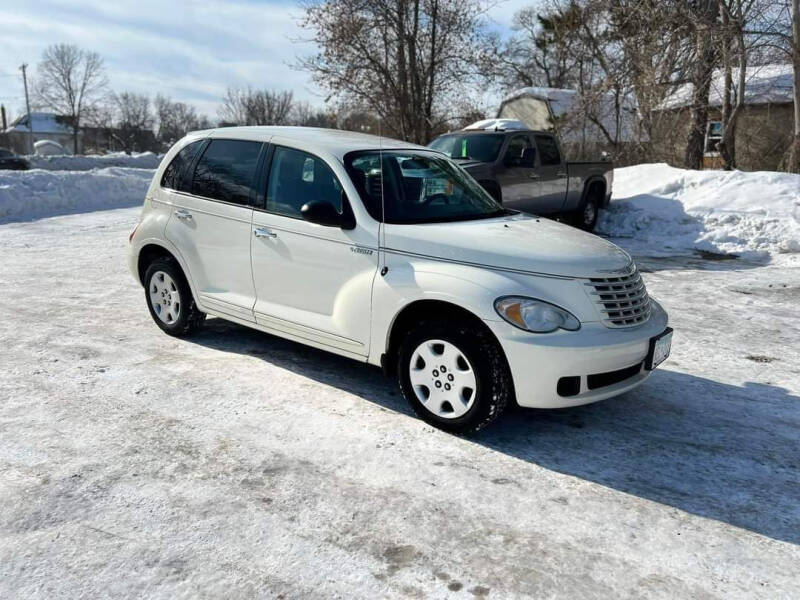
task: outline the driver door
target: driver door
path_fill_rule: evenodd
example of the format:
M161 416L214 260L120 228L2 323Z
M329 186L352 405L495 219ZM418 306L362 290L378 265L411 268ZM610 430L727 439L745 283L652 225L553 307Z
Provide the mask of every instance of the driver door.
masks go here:
M520 133L512 136L509 141L503 155L501 171L496 176L502 188L503 204L511 208L520 208L518 203L526 203L532 200L538 193L537 177L534 167L534 157L535 153L533 143L528 133Z
M257 323L281 334L318 345L335 348L355 356L366 357L369 349L371 287L378 265L377 230L373 233L358 225L351 230L314 224L303 219L299 210L304 204L313 200L331 203L340 212L349 209L347 197L335 172L321 157L289 146L273 145L266 162L267 178L264 206L254 209L251 236L251 262L256 295L254 310Z

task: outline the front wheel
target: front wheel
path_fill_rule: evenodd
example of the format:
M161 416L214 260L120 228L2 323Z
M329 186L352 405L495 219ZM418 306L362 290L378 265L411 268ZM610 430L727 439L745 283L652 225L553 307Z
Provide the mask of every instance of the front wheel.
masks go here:
M511 377L502 350L496 340L483 328L472 323L441 320L420 323L408 333L400 349L398 364L398 375L401 392L418 416L430 424L452 433L465 433L477 431L491 423L503 412L513 395Z

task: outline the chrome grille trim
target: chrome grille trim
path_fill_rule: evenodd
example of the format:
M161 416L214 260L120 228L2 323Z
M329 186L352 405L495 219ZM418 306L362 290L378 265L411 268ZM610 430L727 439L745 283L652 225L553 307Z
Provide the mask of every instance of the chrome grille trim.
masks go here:
M629 274L623 276L590 278L585 284L588 293L597 308L603 322L608 327L617 328L635 326L645 322L650 318L651 306L644 282L638 270L634 267Z

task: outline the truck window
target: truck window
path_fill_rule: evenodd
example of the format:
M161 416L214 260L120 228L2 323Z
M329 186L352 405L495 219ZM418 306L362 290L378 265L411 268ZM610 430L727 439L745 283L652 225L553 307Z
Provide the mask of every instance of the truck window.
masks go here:
M561 159L557 143L553 137L548 135L535 135L536 142L540 156L540 162L542 166L556 166L561 164Z
M523 166L523 155L528 149L528 157L533 149L531 141L527 134L517 134L511 138L504 157L504 163L506 166L515 167ZM532 166L530 161L527 166Z
M438 138L429 144L430 147L454 159L471 159L483 162L495 162L504 138L503 134L490 134L448 135Z

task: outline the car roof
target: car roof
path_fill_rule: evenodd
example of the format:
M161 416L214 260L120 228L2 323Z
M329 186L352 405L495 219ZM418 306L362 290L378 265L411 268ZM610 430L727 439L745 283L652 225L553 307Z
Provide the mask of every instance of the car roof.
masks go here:
M246 126L242 127L225 127L196 133L204 137L249 140L266 142L273 138L279 138L313 145L341 159L349 152L363 150L371 150L414 149L431 151L425 147L394 139L356 132L321 128L286 126Z

